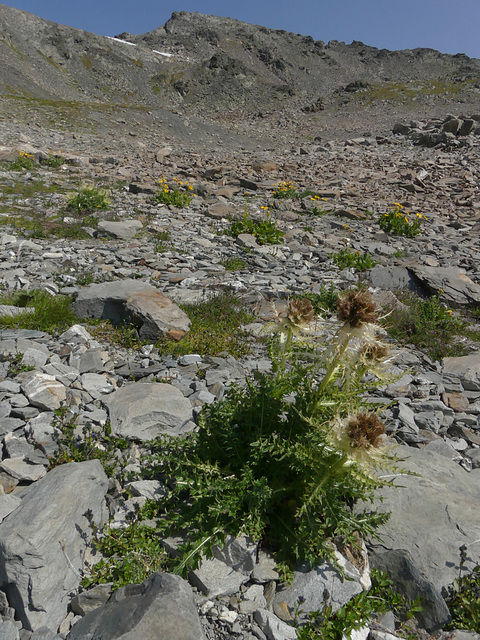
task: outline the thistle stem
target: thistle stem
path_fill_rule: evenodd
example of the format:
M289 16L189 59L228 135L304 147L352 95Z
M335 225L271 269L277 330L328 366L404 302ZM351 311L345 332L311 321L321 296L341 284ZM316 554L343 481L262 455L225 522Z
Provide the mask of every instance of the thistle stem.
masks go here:
M324 390L331 379L348 346L351 337L351 333L343 330L348 326L344 325L339 333L339 341L337 345L336 354L332 359L327 369L327 371L318 388L317 394L320 395Z

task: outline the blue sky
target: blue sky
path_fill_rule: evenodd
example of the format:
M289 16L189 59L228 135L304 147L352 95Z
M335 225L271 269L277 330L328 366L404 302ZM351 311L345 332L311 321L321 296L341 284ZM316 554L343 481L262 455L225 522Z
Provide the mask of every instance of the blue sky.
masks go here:
M294 2L266 0L207 0L196 2L181 0L175 2L156 0L4 0L3 4L31 12L38 16L63 24L110 36L126 31L137 34L152 30L164 24L174 11L198 11L202 13L235 18L251 23L313 36L317 40L329 41L333 39L348 42L358 40L378 48L397 49L428 47L447 53L465 53L472 57L480 58L480 0L360 0L298 0Z

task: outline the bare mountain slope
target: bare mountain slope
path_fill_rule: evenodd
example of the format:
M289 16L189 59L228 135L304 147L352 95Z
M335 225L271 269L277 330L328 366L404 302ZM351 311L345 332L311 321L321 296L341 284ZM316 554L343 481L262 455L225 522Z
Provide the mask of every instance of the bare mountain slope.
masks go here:
M343 136L375 126L376 133L391 126L395 120L462 111L477 111L480 97L480 61L460 54L453 56L426 49L390 52L355 42L350 45L334 41L327 44L309 37L247 24L236 20L183 12L175 13L164 26L142 35L123 34L113 39L43 20L28 13L0 5L0 97L4 117L24 121L32 117L37 125L52 126L60 122L65 129L86 128L98 132L117 126L119 112L127 126L131 123L149 135L155 127L168 126L178 136L188 139L194 130L203 130L205 141L238 136L235 144L245 144L253 129L257 138L265 136L286 142L296 136L334 135Z

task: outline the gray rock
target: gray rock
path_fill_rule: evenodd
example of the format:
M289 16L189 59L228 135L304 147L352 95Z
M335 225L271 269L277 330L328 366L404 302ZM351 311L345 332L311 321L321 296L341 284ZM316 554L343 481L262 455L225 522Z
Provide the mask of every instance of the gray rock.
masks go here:
M407 268L403 267L385 267L377 265L368 272L368 277L372 286L384 290L391 291L395 291L407 289L414 290L418 287L414 278Z
M35 482L46 475L46 468L42 465L30 464L19 458L9 458L0 462L0 470L5 472L20 482Z
M353 565L340 556L341 563L344 568L345 574L344 579L336 567L332 564L327 562L316 567L312 570L296 571L292 583L282 590L275 593L274 606L285 604L293 612L299 601L302 600L300 620L306 621L310 612L321 610L326 600L330 602L334 612L341 608L354 596L360 593L363 589L360 583L361 575Z
M115 640L121 638L125 640L158 640L162 638L171 638L177 640L204 640L204 635L190 586L179 576L163 573L154 573L141 584L124 586L114 593L106 604L90 612L76 624L68 635L66 640Z
M62 636L60 636L55 633L47 627L43 626L35 630L32 634L29 640L61 640Z
M478 518L478 489L480 482L480 470L475 469L469 473L455 462L434 452L402 445L396 450L401 462L399 467L417 475L400 475L396 481L399 486L385 487L378 491L379 499L383 497L383 502L375 502L376 511L391 513L390 519L377 530L381 541L371 541L370 548L374 555L390 550L402 549L409 552L416 567L435 588L443 594L458 576L461 545L467 545L469 558L465 568L471 570L480 562L480 545L472 543L480 538L480 524Z
M55 438L59 431L53 425L54 417L53 413L45 412L34 418L30 419L25 427L25 433L28 441L41 449L46 456L53 456L57 450L58 446Z
M71 601L71 608L74 613L78 615L83 616L103 605L106 604L112 593L112 583L106 583L97 585L88 590L74 596Z
M120 221L99 221L97 228L97 236L107 236L127 240L133 238L143 227L142 223L138 220L124 220Z
M104 395L112 392L115 388L112 378L102 374L94 373L85 373L80 376L80 379L83 389L94 398L99 398Z
M139 327L139 332L141 337L148 340L156 340L160 337L167 336L179 339L189 330L190 321L182 310L156 288L142 281L129 279L119 281L90 285L81 290L74 304L76 314L80 317L86 317L110 319L113 323L120 323L128 319Z
M153 500L162 498L166 495L167 489L165 485L159 481L155 480L141 480L139 481L135 481L127 484L126 488L131 492L132 496L137 497L144 497Z
M107 479L99 460L66 464L55 468L43 478L23 491L21 505L0 524L0 586L7 594L10 605L15 608L17 617L26 629L33 629L45 624L56 629L66 615L70 592L78 586L81 577L82 559L90 529L84 513L89 509L95 522L101 525L106 519L105 495L107 488Z
M0 491L0 523L12 512L20 505L21 501L18 497L12 494L6 494Z
M247 582L254 568L257 546L251 539L243 537L235 539L229 537L222 548L215 546L213 550L213 558L203 558L199 567L188 574L190 583L210 598L235 594L245 582Z
M465 356L444 358L443 363L443 372L456 375L461 380L464 390L480 391L480 352L476 352Z
M82 325L76 324L69 328L69 329L59 336L59 340L67 344L82 344L86 345L90 348L100 348L100 345Z
M476 633L473 631L460 630L456 629L452 631L445 632L439 636L438 640L480 640L480 634Z
M44 410L51 411L59 408L61 404L66 398L66 390L64 386L52 376L34 371L26 374L21 386L23 392L27 397L32 405Z
M396 589L410 600L421 598L422 611L417 613L416 616L423 627L428 631L437 631L450 621L451 617L445 601L441 595L439 590L421 575L416 567L410 554L406 550L395 549L382 554L375 555L372 559L372 566L387 573L394 582Z
M48 359L48 355L42 351L33 348L29 348L24 352L22 360L22 365L30 367L34 367L35 369L39 369L43 367L46 363Z
M476 303L480 302L480 285L476 284L466 275L464 270L456 267L430 267L417 265L409 268L429 291L437 293L441 290L442 296L448 303L462 305Z
M296 640L297 636L296 629L281 620L273 613L264 609L257 609L254 614L254 620L269 640Z
M419 428L415 420L415 414L411 408L407 405L403 403L399 403L394 409L394 417L400 421L402 431L418 434Z
M16 626L15 622L9 620L5 620L0 622L0 640L19 640L20 636L18 627Z
M105 402L110 414L112 434L144 441L154 439L163 433L178 435L189 431L196 426L192 422L192 408L191 404L180 391L171 385L160 383L135 383L128 384L113 392Z

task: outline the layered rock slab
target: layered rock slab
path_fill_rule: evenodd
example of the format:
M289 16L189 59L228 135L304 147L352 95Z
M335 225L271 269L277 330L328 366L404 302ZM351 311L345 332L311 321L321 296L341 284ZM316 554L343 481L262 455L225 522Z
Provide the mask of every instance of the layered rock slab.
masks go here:
M132 383L124 386L112 393L105 402L110 415L112 434L122 437L143 441L151 440L163 434L172 435L180 435L192 430L195 426L193 419L192 405L189 400L185 398L180 390L168 384L160 383Z
M382 540L371 542L372 554L398 549L406 550L410 555L415 566L426 579L444 595L447 588L459 575L460 547L466 544L468 557L464 570L472 570L480 561L480 545L472 544L480 538L480 521L478 517L478 498L480 487L480 469L473 469L470 473L452 460L432 451L401 445L397 450L397 455L402 461L399 466L412 475L400 474L395 481L396 486L385 487L377 492L379 497L383 498L383 502L375 501L375 509L380 512L391 512L390 520L376 531Z
M82 559L90 529L85 513L90 511L95 522L100 525L105 522L107 515L105 497L108 486L108 481L100 462L96 459L81 463L70 463L55 468L40 480L23 491L20 505L6 517L0 525L0 587L7 595L10 606L16 610L16 615L26 629L32 630L44 625L55 630L65 617L71 593L79 584L82 567Z
M106 604L89 613L75 625L67 637L70 640L114 640L118 638L125 640L154 640L175 638L175 640L201 640L205 638L195 604L192 589L185 580L175 575L164 573L154 573L141 584L128 585L117 590Z
M179 340L190 328L190 321L187 315L174 303L166 296L156 288L144 282L131 279L90 285L80 291L74 305L75 313L81 318L95 318L110 319L114 324L119 324L127 320L138 326L140 338L153 341L163 337L168 337Z

